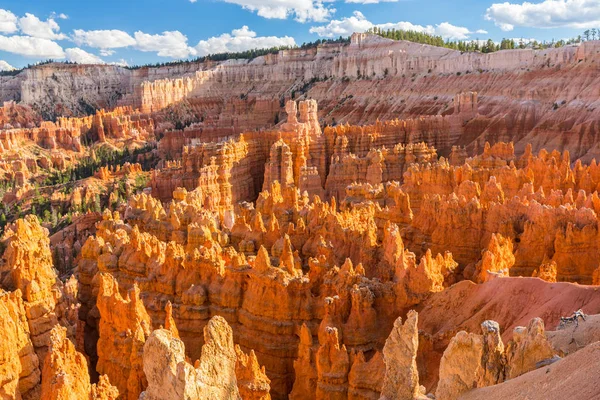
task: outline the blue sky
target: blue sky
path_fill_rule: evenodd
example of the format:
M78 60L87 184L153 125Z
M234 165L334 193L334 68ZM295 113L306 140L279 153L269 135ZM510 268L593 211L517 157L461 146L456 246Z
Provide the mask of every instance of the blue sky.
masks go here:
M191 0L111 0L93 1L71 0L0 0L0 68L19 67L49 58L87 63L124 63L131 65L167 61L226 51L236 51L268 46L298 44L324 37L343 36L375 26L391 27L420 30L441 35L454 40L520 38L551 41L576 36L587 28L600 28L600 0L512 0L508 2L489 0Z

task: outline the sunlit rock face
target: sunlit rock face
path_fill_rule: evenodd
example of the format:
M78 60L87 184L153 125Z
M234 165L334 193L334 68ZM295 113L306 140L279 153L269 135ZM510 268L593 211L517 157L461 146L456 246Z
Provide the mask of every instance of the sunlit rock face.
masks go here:
M118 67L48 64L0 80L0 98L23 100L0 107L0 179L3 191L0 290L0 397L13 399L361 399L484 398L508 391L516 398L538 396L531 384L547 388L548 399L565 395L561 382L577 382L575 398L600 397L595 379L597 327L600 310L600 253L598 231L600 171L597 161L597 87L598 42L545 50L516 50L487 54L467 53L355 33L349 43L285 51L250 60L207 61L131 70Z

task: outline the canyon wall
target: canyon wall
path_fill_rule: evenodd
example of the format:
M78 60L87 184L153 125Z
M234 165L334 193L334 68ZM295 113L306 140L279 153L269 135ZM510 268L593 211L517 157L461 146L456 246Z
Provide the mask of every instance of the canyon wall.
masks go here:
M249 60L230 60L222 62L189 63L169 67L129 69L113 66L89 66L50 64L29 69L14 77L4 77L1 88L5 100L16 98L15 86L20 82L19 98L48 116L73 115L96 109L126 105L157 114L159 120L168 119L173 110L165 111L165 107L185 108L198 124L196 130L240 133L257 128L266 128L277 123L286 100L296 97L314 98L320 104L319 119L320 124L374 124L378 120L404 119L421 115L446 115L464 111L457 107L456 94L466 92L478 92L474 117L462 121L462 128L454 125L449 134L456 134L448 145L464 145L472 152L481 152L485 142L514 141L517 154L521 154L528 142L537 151L544 147L570 150L573 156L589 161L598 154L598 129L595 123L599 112L593 105L597 94L593 89L598 84L595 72L599 42L586 42L579 45L543 50L509 50L486 54L466 53L402 41L397 42L366 34L355 34L348 46L327 44L317 48L290 50ZM451 149L440 149L442 155Z
M513 387L528 375L539 385L541 370L553 376L573 359L587 359L593 366L597 325L600 311L600 238L600 167L592 157L597 155L597 42L540 51L518 50L489 54L467 53L356 34L350 44L284 51L251 60L193 63L156 68L124 69L115 66L43 65L1 80L3 96L22 99L21 105L9 101L0 111L0 174L15 188L3 195L9 219L0 242L0 372L0 395L8 398L159 399L418 399L456 399ZM100 149L131 151L142 146L156 162L148 173L136 162L113 166L114 156L75 182L52 184L48 174L100 158ZM56 232L52 237L37 217L19 212L34 197L49 196L53 206L67 202L72 209L96 201L102 189L105 197L96 210L60 224L44 223ZM592 397L599 395L594 379L579 382ZM76 268L58 273L63 258Z

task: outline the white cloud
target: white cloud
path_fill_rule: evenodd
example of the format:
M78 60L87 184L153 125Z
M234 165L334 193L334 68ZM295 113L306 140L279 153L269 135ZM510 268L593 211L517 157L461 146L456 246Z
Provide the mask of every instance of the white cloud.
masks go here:
M129 65L127 61L123 59L119 59L121 60L115 62L111 62L110 65L114 65L122 67L127 67Z
M394 23L388 23L373 25L384 30L394 29L399 30L409 31L413 31L425 33L433 35L436 33L435 28L431 25L424 26L420 25L416 25L410 22L404 21Z
M0 71L11 71L16 69L5 61L4 60L0 60Z
M90 31L78 30L74 30L72 38L75 43L80 46L87 46L107 50L107 49L120 48L135 45L137 41L127 33L120 30L96 30Z
M345 0L346 3L368 4L377 4L385 2L397 2L400 0Z
M246 9L257 13L259 16L270 19L286 19L293 16L296 21L304 23L308 21L323 22L329 19L331 15L335 12L335 9L327 6L323 4L332 0L220 0L230 3L239 5Z
M7 10L0 9L0 32L7 33L13 33L17 31L17 17L11 12Z
M512 31L515 26L542 28L550 28L565 27L577 29L592 28L600 26L600 1L596 0L545 0L540 3L535 3L525 2L521 4L503 3L496 3L487 9L485 18L493 22L504 31Z
M250 30L246 25L241 28L233 30L231 34L223 34L217 37L213 37L206 40L201 40L196 47L197 52L199 56L228 52L239 52L253 49L266 48L285 46L293 46L296 44L294 39L288 36L282 37L271 36L265 37L259 37L255 32Z
M8 37L0 35L0 51L4 51L20 55L27 57L42 58L61 59L65 58L65 54L61 46L55 42L47 39L27 36L12 36Z
M477 30L474 32L477 34L488 34L488 31L481 29Z
M70 48L65 50L67 60L73 62L81 64L105 64L105 62L100 58L79 48Z
M100 51L100 55L105 57L108 56L112 56L115 52L114 50L106 49L101 49Z
M366 18L361 12L355 11L351 17L343 18L339 20L332 20L326 26L310 27L310 33L315 33L322 37L329 37L348 36L355 32L364 32L375 26L369 21Z
M176 58L185 58L196 54L196 50L188 45L187 41L187 37L178 31L167 31L160 34L152 35L139 31L134 34L136 42L136 49L147 52L157 52L158 56Z
M189 46L187 36L178 31L167 31L160 34L150 34L138 31L132 37L125 32L116 30L92 31L75 30L72 39L78 46L87 46L100 49L100 55L104 57L114 55L114 48L127 47L133 47L138 50L146 52L156 52L158 56L176 59L183 59L191 56L213 54L223 52L241 51L250 49L280 46L292 46L296 44L292 37L257 37L256 33L245 26L240 29L233 30L231 34L226 34L200 41L196 47Z
M472 32L468 29L464 27L455 26L447 22L440 23L435 29L435 34L441 36L445 39L459 40L463 40L467 39Z
M61 19L65 20L69 18L68 17L66 14L62 13L51 12L50 17L52 19Z
M374 24L368 20L361 12L355 11L351 17L343 18L339 20L332 20L327 25L314 27L310 29L310 33L315 33L322 37L329 37L348 36L355 32L364 32L374 27L377 27L384 30L395 29L400 30L421 32L441 36L445 39L458 40L464 40L474 33L481 33L481 31L471 32L468 28L455 26L447 22L441 23L435 26L429 25L425 26L417 25L405 21L394 23Z
M60 33L60 27L52 17L45 21L42 21L34 15L26 12L25 16L18 19L18 26L21 32L26 35L38 38L54 40L61 40L66 38L65 34Z

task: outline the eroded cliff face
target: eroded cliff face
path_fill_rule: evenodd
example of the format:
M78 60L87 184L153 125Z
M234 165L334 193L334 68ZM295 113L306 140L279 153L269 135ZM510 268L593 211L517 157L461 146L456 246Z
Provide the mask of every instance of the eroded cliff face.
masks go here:
M83 66L52 63L25 70L19 75L24 75L20 84L20 97L21 101L34 107L47 119L52 119L58 116L76 116L89 113L90 109L115 108L119 99L123 94L133 91L130 72L117 66L101 65L93 65Z
M199 125L193 128L198 133L226 136L276 124L282 111L280 104L294 95L305 95L320 102L320 123L372 124L378 121L429 115L438 118L425 123L434 127L425 133L442 154L449 155L452 145L466 145L470 151L481 152L486 141L515 141L518 155L532 142L535 152L544 147L571 150L572 154L588 161L599 154L596 148L597 128L593 121L598 118L593 92L585 89L597 84L594 65L600 43L593 41L557 49L502 51L488 54L466 53L407 42L397 42L366 34L354 34L349 45L325 45L318 48L286 51L250 60L230 60L223 62L190 63L177 66L129 70L114 66L88 66L52 64L32 68L11 79L5 79L0 86L5 100L19 98L50 116L81 114L89 110L125 105L158 115L160 121L185 108ZM454 132L462 132L443 145L438 136L448 136L448 123L443 116L460 114L472 114L458 123L450 122ZM476 97L457 94L478 92ZM409 124L418 126L421 122L416 118Z
M151 331L151 321L140 298L139 288L135 285L127 294L125 299L121 296L118 284L111 275L101 274L99 278L99 289L97 303L97 309L100 315L99 330L99 338L97 343L98 359L96 370L101 374L106 374L118 389L121 396L126 399L137 399L148 383L143 371L142 357L144 344Z
M67 400L65 399L116 400L119 395L117 388L111 385L107 377L103 375L99 377L98 383L91 384L86 357L75 349L75 345L66 337L66 329L56 325L51 332L51 344L42 373L42 380L41 399Z
M123 215L107 210L81 249L77 273L81 346L94 370L105 375L123 399L150 396L167 383L154 372L170 369L174 395L197 393L215 365L202 362L207 343L225 343L231 382L213 389L226 396L316 398L420 398L433 390L451 399L473 388L445 379L470 359L476 374L477 387L495 385L529 371L552 352L539 321L514 330L513 341L505 348L499 330L525 317L491 313L501 324L486 322L481 336L476 328L486 313L470 312L470 324L454 322L445 334L439 333L439 316L455 308L457 299L489 292L491 286L520 290L509 276L524 270L522 262L539 259L534 268L555 262L558 280L594 280L593 239L579 246L581 273L571 274L560 259L574 250L561 250L563 238L575 231L592 232L595 218L597 165L570 164L568 154L541 152L535 157L529 148L522 157L516 157L512 143L486 144L483 154L452 165L425 144L396 147L398 158L385 156L385 147L367 152L377 134L347 130L323 132L316 122L316 103L288 103L288 120L270 136L232 139L215 147L202 142L183 153L198 154L180 166L174 165L154 175L153 190L169 170L181 168L200 177L189 189L176 188L167 207L145 192L131 197ZM5 284L17 282L22 273L33 274L47 288L62 286L51 270L47 234L34 217L19 221L6 235ZM338 201L343 183L327 188L326 181L340 173L327 162L342 156L360 158L354 152L370 161L346 188L345 199ZM170 364L151 367L153 361L144 355L145 346L177 350L163 358ZM594 311L600 304L590 290L569 288L582 304ZM415 314L410 312L403 327L393 322L409 308L418 306L428 310L419 329ZM73 354L58 330L53 341L40 351L43 357L50 345ZM54 362L58 369L84 365L76 354ZM466 343L481 343L481 351L469 355L451 356ZM85 374L71 373L80 390L93 392ZM211 329L210 316L220 314L231 328ZM552 240L539 247L536 229L555 232ZM537 311L552 323L569 308L562 306L559 311ZM548 282L530 278L531 292L549 290ZM97 175L107 180L118 171L101 168ZM470 286L448 286L466 278L481 284ZM58 383L43 390L60 395L62 389ZM249 167L264 157L264 169ZM460 327L471 332L452 339ZM61 322L58 318L47 323L50 330ZM186 358L201 361L194 367Z
M40 226L38 219L34 216L29 216L24 219L18 219L13 226L6 231L3 239L6 247L3 258L3 264L0 270L3 278L1 287L21 294L32 343L41 364L43 364L50 345L51 330L54 326L59 324L69 329L69 334L73 337L76 321L76 306L68 296L63 289L63 285L54 271L52 261L47 230Z
M403 42L396 43L366 35L355 35L349 45L286 52L249 61L197 64L131 71L116 67L46 66L18 79L42 115L81 105L63 86L72 79L82 99L109 107L90 116L44 121L29 107L9 103L0 112L0 174L17 185L3 197L7 204L24 206L49 172L77 168L84 154L94 158L99 148L132 150L155 138L161 141L131 163L99 166L68 190L45 187L54 207L66 204L78 207L106 194L95 213L77 214L71 225L59 228L52 238L36 217L15 218L5 229L0 277L0 344L1 394L8 398L171 399L423 399L434 393L438 399L455 399L517 385L525 374L540 382L538 367L556 362L556 370L592 353L598 316L564 321L555 331L545 332L580 308L587 314L600 314L600 297L594 285L600 282L598 226L600 167L588 158L595 154L595 110L577 113L595 101L592 91L580 89L584 83L594 85L597 43L538 52L526 50L486 55L466 54ZM66 258L76 267L74 277L54 270ZM147 156L158 159L151 173L142 167ZM41 95L51 88L64 102ZM110 97L121 86L127 87L122 96Z
M47 229L41 227L34 215L19 220L5 232L2 245L6 246L0 271L3 288L0 292L0 320L2 335L0 368L2 372L0 392L5 399L75 399L108 400L117 398L118 390L109 383L107 376L101 376L99 382L93 384L90 378L86 356L77 350L74 342L77 323L76 280L71 280L63 284L53 270Z
M4 398L35 398L40 396L40 381L41 373L39 363L39 358L35 352L31 339L21 292L19 289L11 293L3 291L0 294L0 317L2 344L0 348L1 356L0 368L2 372L2 381L0 392Z
M273 192L264 192L259 210L248 210L249 225L239 217L229 232L213 218L220 218L217 211L210 213L199 203L189 203L184 199L170 208L170 213L186 210L187 216L177 217L179 231L169 231L179 242L164 242L151 233L140 231L146 227L138 224L131 228L108 212L98 228L96 237L89 239L83 247L79 273L81 281L90 283L80 287L81 311L91 310L86 314L79 314L84 319L94 318L94 286L100 284L93 276L109 273L125 286L136 284L154 327L164 321L164 305L171 301L173 318L191 359L199 358L199 336L211 312L217 312L225 317L238 336L234 338L243 348L255 350L271 381L272 393L280 397L292 388L297 325L288 321L305 321L320 339L327 325L315 326L315 319L333 320L349 349L364 351L374 349L382 336L371 330L376 321L392 321L391 315L403 306L415 302L427 293L428 278L413 289L407 281L393 285L390 276L383 282L366 278L361 262L372 264L386 254L402 254L403 259L393 265L420 282L420 277L436 276L452 258L432 258L417 265L412 254L406 253L398 236L379 249L375 231L363 231L359 218L370 218L357 212L354 225L348 225L330 204L317 201L300 203L298 190L290 186L283 197L279 185L274 185ZM284 298L289 300L274 311L268 302ZM159 214L167 227L176 215L163 212ZM103 336L103 313L99 299L101 341ZM345 250L336 257L331 251L333 245ZM201 224L188 219L196 215L206 219ZM350 236L344 240L339 234L342 228L348 230ZM325 282L330 282L330 289L318 289ZM340 268L335 265L337 257L344 261ZM293 212L295 222L287 220L289 212ZM153 228L158 233L163 229Z
M238 346L234 347L232 330L223 318L218 316L212 318L204 328L204 342L200 359L195 362L193 366L187 362L183 342L173 335L171 331L160 329L153 332L144 346L144 371L148 379L148 388L141 394L140 399L163 399L167 400L186 399L200 400L205 399L270 399L269 390L269 380L264 373L264 369L259 366L253 351L247 356Z
M191 359L200 358L198 338L212 312L223 316L232 327L235 341L246 349L254 349L271 382L271 395L278 399L291 392L293 398L328 398L332 396L378 397L386 384L384 343L396 316L412 306L433 301L423 341L410 347L417 350L416 360L425 390L416 385L415 398L435 388L442 353L427 348L445 349L451 336L430 331L429 324L439 324L439 311L456 308L442 301L450 285L467 277L485 285L460 286L452 292L465 290L451 300L476 295L476 288L506 287L509 292L522 286L511 280L516 256L509 230L496 228L486 243L477 230L479 258L462 269L450 253L436 255L428 249L419 257L405 247L423 238L430 225L422 225L436 209L422 205L413 216L408 192L419 198L419 190L428 191L429 178L438 166L451 170L445 162L416 164L405 175L404 184L387 183L381 197L361 198L364 192L352 188L353 200L339 207L334 197L329 203L301 193L295 184L294 154L284 140L275 142L266 176L288 177L284 186L272 179L271 188L260 193L255 204L239 203L233 210L207 206L207 192L200 187L193 191L176 189L168 209L145 193L132 199L124 217L106 212L95 236L86 241L80 266L82 310L93 310L95 275L109 273L127 288L136 284L154 327L165 322L165 306L171 303L168 314ZM505 206L508 211L516 200L507 201L501 183L506 179L508 189L525 194L537 177L528 165L535 165L540 158L551 164L556 158L543 155L515 159L511 144L499 144L461 167L483 184L466 180L456 171L446 183L450 201L478 202L479 209ZM540 328L532 325L531 351L519 329L514 331L515 343L506 351L500 337L500 325L490 322L480 339L485 360L473 356L481 366L480 387L502 383L508 375L526 373L535 363L527 358L545 357L550 350L540 350L534 335ZM528 178L520 189L507 177L491 179L507 168L517 172L527 167ZM581 290L582 303L593 310L600 304L591 291ZM573 305L566 305L545 315L552 324ZM561 200L555 207L539 193L536 198L545 203L543 210L566 210ZM508 315L502 324L527 323L531 317ZM551 284L530 278L524 285L535 283L525 296ZM428 220L436 228L445 229L444 212ZM522 207L542 207L532 200L518 201ZM96 318L93 313L79 315L88 320ZM473 311L476 320L487 314ZM530 244L523 240L514 243L524 247ZM455 237L445 242L451 249ZM511 307L505 295L503 307ZM515 229L514 223L499 226ZM373 326L387 327L374 332ZM420 194L424 203L430 196ZM456 189L464 200L457 200ZM428 177L415 179L416 173ZM360 374L369 371L369 379Z
M529 145L522 156L516 156L514 143L500 143L483 145L483 153L471 158L456 157L453 163L438 157L434 148L423 143L398 145L392 143L407 140L395 133L398 124L394 121L369 127L343 126L323 130L307 121L314 121L317 109L309 102L288 102L288 118L279 131L265 131L245 134L225 142L205 142L199 137L195 145L186 146L182 163L168 163L152 179L153 194L164 200L171 198L177 186L184 186L189 191L196 190L205 207L218 212L230 230L234 224L232 217L238 202L255 200L261 189L268 190L276 180L284 193L288 187L296 187L309 198L336 199L336 207L343 209L362 207L364 212L372 206L379 239L387 221L399 224L408 248L421 258L430 247L433 254L450 251L459 265L458 271L465 278L482 282L499 276L520 275L531 276L546 263L556 265L555 277L551 266L544 279L591 283L599 261L594 255L596 228L598 166L596 162L586 165L579 161L572 165L570 153L542 150L536 156Z

